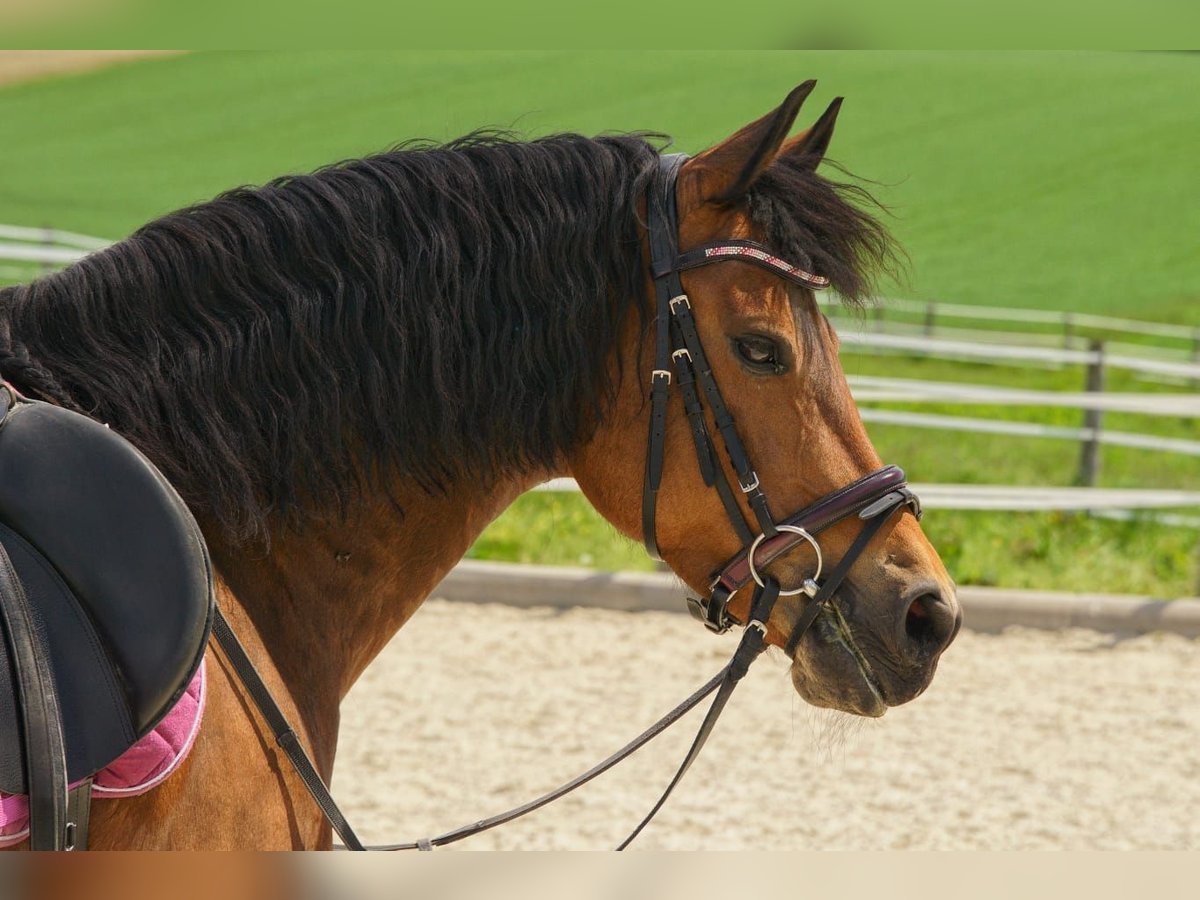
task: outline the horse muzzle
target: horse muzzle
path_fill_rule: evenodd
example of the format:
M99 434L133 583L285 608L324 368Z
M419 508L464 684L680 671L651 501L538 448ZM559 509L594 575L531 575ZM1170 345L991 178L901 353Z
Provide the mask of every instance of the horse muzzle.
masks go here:
M809 704L872 717L882 716L888 707L904 704L919 695L930 685L940 657L961 628L962 614L954 594L931 582L922 581L902 591L885 612L848 581L820 614L794 650L791 673L796 690Z

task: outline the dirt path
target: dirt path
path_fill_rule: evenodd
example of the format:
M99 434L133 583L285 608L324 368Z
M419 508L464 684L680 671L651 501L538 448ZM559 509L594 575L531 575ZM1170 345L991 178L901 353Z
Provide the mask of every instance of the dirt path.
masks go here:
M43 77L95 69L143 57L164 55L173 51L118 50L2 50L0 54L0 86Z
M767 657L748 675L697 766L637 846L648 848L867 849L1200 848L1200 643L1173 636L1150 636L1119 642L1092 631L1040 632L1024 630L997 635L961 634L927 695L870 723L812 710L794 697L782 659ZM732 646L731 639L711 637L684 615L577 610L558 612L430 601L370 669L346 702L335 790L362 834L370 840L406 840L435 833L522 802L574 775L616 748L718 670ZM480 848L601 848L611 846L643 815L684 752L698 720L693 716L604 778L547 810L462 845Z

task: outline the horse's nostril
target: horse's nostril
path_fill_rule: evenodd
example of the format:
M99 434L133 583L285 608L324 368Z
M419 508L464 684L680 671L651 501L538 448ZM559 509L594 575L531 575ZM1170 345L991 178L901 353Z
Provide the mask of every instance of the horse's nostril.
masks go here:
M952 638L955 630L956 616L947 603L937 593L926 593L916 598L909 606L906 612L904 622L904 631L911 645L919 651L932 652L940 651Z

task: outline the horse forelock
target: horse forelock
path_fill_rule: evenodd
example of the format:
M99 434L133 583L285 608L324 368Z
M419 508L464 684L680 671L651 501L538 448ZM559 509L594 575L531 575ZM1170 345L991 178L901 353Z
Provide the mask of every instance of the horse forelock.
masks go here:
M778 252L794 263L829 278L832 286L843 301L859 307L872 299L880 275L899 277L904 266L902 253L884 225L871 211L884 209L861 183L832 181L817 174L812 159L783 155L767 168L752 185L747 198L750 217L765 233L765 240ZM826 159L824 165L842 169Z

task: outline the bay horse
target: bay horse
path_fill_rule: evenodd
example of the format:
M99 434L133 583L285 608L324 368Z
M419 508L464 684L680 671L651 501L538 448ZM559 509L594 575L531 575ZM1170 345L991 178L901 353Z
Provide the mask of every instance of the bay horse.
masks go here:
M644 376L656 366L654 282L646 223L647 193L661 160L655 135L553 136L529 142L481 131L444 145L417 144L227 194L151 222L123 241L30 284L0 290L0 374L22 392L107 422L157 464L194 512L211 550L218 600L327 782L333 772L340 702L360 674L494 518L520 493L552 477L573 476L592 505L625 535L648 542L691 589L706 591L716 567L745 547L690 454L695 424L678 392L664 402L661 438L665 454L649 536L643 515L652 395ZM779 512L794 510L880 467L839 366L837 337L808 288L748 259L680 273L709 365L756 470L749 486L728 455L714 464L744 489L732 501L750 522L759 481ZM679 247L759 242L855 303L869 296L874 275L895 261L894 245L858 189L819 176L841 100L799 136L787 137L813 82L805 82L774 110L681 166L673 183ZM95 803L90 846L127 849L328 848L331 832L218 652L209 647L207 712L202 732L182 769L143 797ZM898 516L874 536L812 628L792 650L791 675L798 694L812 704L875 717L923 692L961 620L952 582L913 516ZM802 606L790 597L778 604L762 629L768 644L784 646ZM813 563L803 547L763 567L782 584L801 584ZM839 522L821 537L827 562L845 556L857 533L854 522ZM727 613L747 622L749 598L734 593ZM709 409L705 427L715 434L725 426Z

